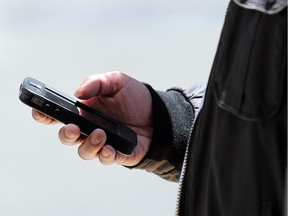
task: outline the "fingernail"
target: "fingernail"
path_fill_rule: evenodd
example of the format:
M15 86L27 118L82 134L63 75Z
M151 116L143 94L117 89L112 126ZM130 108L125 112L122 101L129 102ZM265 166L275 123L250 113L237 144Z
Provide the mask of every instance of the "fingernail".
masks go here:
M112 153L110 151L104 148L102 151L102 155L105 157L107 157Z
M95 135L93 136L92 136L90 141L92 145L98 145L99 144L99 140L97 136Z
M41 119L44 115L39 112L35 110L31 111L33 112L33 115L34 119Z
M98 145L103 142L103 136L100 129L95 129L95 130L92 135L90 141L92 145Z
M77 89L76 90L74 94L75 97L79 98L81 96L80 91L81 87L80 87Z
M36 119L40 119L40 114L37 112L33 112L33 117Z
M65 131L65 136L70 139L76 138L75 137L75 136L73 132L71 131L73 130L68 129L66 130Z

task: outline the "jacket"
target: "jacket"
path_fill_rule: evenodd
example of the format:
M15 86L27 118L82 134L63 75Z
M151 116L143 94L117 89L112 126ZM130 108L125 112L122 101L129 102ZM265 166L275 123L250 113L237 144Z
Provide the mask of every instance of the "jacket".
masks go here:
M287 29L287 2L274 0L261 1L253 0L230 1L218 47L207 86L203 85L194 85L190 89L172 88L164 92L154 90L151 86L147 85L153 100L154 124L154 132L151 146L148 153L141 163L136 167L156 174L163 178L180 184L178 204L175 215L212 216L284 216L285 211L287 159Z

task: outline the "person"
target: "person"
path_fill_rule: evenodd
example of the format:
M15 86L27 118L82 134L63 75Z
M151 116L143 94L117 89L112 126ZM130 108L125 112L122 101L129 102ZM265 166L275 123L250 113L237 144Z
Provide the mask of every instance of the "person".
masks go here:
M286 209L285 201L286 197L287 143L287 29L287 0L232 0L229 4L217 51L207 86L195 85L188 89L172 88L166 91L157 91L149 85L136 80L120 72L113 72L88 77L76 91L74 95L88 105L131 127L137 133L138 143L132 156L126 156L119 153L106 142L106 134L98 128L86 137L82 136L78 127L72 124L62 127L59 132L59 138L65 144L70 145L79 144L78 152L81 158L88 160L97 158L104 164L118 163L132 169L144 169L170 181L178 181L181 187L176 215L211 216L284 216ZM57 123L52 119L34 110L33 117L39 122L46 124Z

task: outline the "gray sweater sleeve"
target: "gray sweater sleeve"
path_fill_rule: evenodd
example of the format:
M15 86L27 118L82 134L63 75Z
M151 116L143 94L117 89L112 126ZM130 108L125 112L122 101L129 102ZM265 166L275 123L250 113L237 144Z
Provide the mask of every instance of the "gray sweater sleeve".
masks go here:
M147 85L147 87L152 95L153 103L154 129L152 141L149 151L145 158L134 168L143 169L149 172L151 172L167 180L177 182L180 176L183 161L187 144L189 143L192 130L192 126L195 120L195 114L200 111L201 103L202 103L206 86L202 84L197 84L188 89L172 88L164 92L162 91L155 91L151 86Z

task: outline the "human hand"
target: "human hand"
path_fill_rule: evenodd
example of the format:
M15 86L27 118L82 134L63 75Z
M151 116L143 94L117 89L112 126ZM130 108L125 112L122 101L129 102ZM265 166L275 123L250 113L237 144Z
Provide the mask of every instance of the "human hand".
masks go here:
M118 152L106 142L106 135L104 131L100 129L96 129L87 137L82 135L78 126L71 124L63 126L59 131L59 138L62 143L68 145L72 145L79 144L78 153L81 158L88 160L99 158L100 162L104 164L109 164L116 163L127 166L133 166L139 163L147 153L150 145L153 131L152 104L151 96L148 90L144 84L120 72L111 72L105 74L89 76L84 81L80 87L76 90L75 95L82 102L96 110L101 112L126 125L136 132L138 143L132 155L128 156L122 154ZM58 122L35 110L32 110L32 114L35 120L44 124L53 124Z

